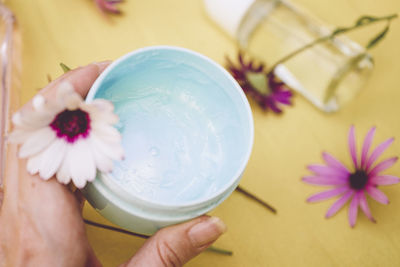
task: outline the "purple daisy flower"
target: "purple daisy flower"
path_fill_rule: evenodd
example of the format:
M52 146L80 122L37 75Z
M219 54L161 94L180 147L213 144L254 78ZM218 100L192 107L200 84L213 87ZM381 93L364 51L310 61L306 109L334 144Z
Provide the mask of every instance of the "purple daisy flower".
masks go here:
M292 93L287 85L278 79L275 75L273 71L267 73L263 64L256 65L251 59L249 63L245 63L243 57L242 53L239 53L238 58L240 66L235 66L229 58L227 58L227 68L242 88L245 93L249 95L265 110L270 109L277 114L283 112L279 106L282 104L287 105L292 105L291 101Z
M350 200L349 213L349 222L351 227L354 227L357 218L358 206L372 222L376 222L372 216L366 198L366 194L378 202L384 204L390 203L387 196L381 191L377 187L381 185L390 185L398 183L400 179L394 176L381 174L381 172L389 168L397 161L398 157L393 157L376 164L375 163L380 155L387 149L394 140L394 138L388 139L376 147L370 155L368 154L376 128L371 128L367 134L362 147L361 156L361 161L357 159L355 132L354 126L351 126L349 133L348 140L351 158L354 165L354 171L350 171L339 161L329 154L324 152L322 155L327 165L309 165L308 169L315 173L313 176L302 177L304 182L315 185L332 186L332 189L315 194L307 199L308 202L316 202L337 196L341 197L330 207L326 214L326 218L332 217Z
M118 9L117 9L116 5L122 2L122 0L94 0L99 9L103 12L108 13L120 14L122 12Z

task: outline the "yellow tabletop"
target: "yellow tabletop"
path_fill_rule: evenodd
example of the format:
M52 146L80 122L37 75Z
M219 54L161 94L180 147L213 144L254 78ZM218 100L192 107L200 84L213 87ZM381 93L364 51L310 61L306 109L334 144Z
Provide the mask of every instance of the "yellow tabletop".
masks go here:
M372 51L376 64L372 76L357 98L339 112L329 115L320 112L298 95L294 99L295 105L286 109L282 116L265 113L252 103L255 125L255 142L253 152L241 185L275 206L279 214L274 215L237 192L233 193L224 203L211 213L222 218L228 226L228 232L217 241L216 246L234 251L234 256L225 256L209 252L204 253L190 262L188 266L400 266L400 185L382 188L391 200L390 205L384 206L373 201L369 201L372 212L379 223L373 224L360 214L355 229L350 229L347 220L347 208L343 209L333 218L326 220L324 214L334 199L317 204L307 204L304 199L321 189L303 184L300 179L309 172L304 167L311 162L321 162L320 151L328 151L350 166L350 159L347 148L347 132L351 123L356 126L359 142L371 126L377 125L376 144L394 135L397 139L384 155L398 155L400 151L400 104L400 24L399 20L394 21L386 39ZM106 18L99 13L91 0L50 1L46 0L11 0L5 2L14 12L18 20L23 41L22 102L27 102L42 87L47 84L47 74L54 78L62 74L58 62L63 62L71 67L84 65L90 62L116 58L138 48L151 45L172 45L185 47L199 52L223 64L225 54L233 56L237 50L236 44L207 18L200 0L126 0L121 6L124 16ZM293 0L333 25L349 25L362 14L384 15L400 11L400 2L396 0ZM88 226L87 233L96 253L105 266L114 266L123 262L133 255L143 243L142 239ZM102 223L110 224L87 205L84 211L84 217ZM400 175L400 164L396 164L390 172L395 175ZM361 34L353 36L357 40L366 40Z

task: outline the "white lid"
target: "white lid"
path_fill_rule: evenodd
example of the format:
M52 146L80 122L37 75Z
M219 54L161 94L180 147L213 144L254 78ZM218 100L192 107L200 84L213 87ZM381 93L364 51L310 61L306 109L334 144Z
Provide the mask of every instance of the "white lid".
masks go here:
M233 37L236 37L237 31L240 25L243 18L250 7L256 0L204 0L205 6L208 13L211 18L215 21L226 31Z

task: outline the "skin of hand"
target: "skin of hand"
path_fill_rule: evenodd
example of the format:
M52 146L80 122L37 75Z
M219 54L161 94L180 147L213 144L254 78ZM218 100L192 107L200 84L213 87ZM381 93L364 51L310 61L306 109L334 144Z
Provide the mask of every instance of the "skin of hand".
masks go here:
M101 266L88 241L82 216L82 209L83 199L77 190L74 194L67 186L58 183L54 177L46 182L35 175L30 175L26 170L26 161L17 157L18 146L10 144L7 150L7 165L3 191L0 189L0 266L96 266ZM202 216L191 221L181 224L168 227L159 231L148 240L144 244L131 259L121 266L181 266L207 248L222 234L226 231L226 225L217 217ZM109 62L96 63L70 71L51 83L40 92L47 100L54 99L57 86L63 81L68 81L74 86L75 90L85 97L89 89L100 73L111 63ZM22 109L32 109L30 101Z

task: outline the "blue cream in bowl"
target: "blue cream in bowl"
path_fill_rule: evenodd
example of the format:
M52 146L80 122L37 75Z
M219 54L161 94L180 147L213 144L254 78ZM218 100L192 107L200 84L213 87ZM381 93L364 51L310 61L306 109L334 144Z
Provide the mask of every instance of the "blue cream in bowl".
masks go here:
M85 186L84 193L88 200L104 217L125 228L139 233L150 234L163 227L188 220L208 212L224 200L237 186L249 158L253 141L253 122L250 107L240 87L224 69L211 60L195 52L183 48L160 46L141 49L128 54L113 63L101 74L92 87L86 99L87 103L96 98L103 98L112 101L120 121L116 126L123 136L122 142L125 152L125 160L115 163L112 173L107 174L99 173L95 181Z

